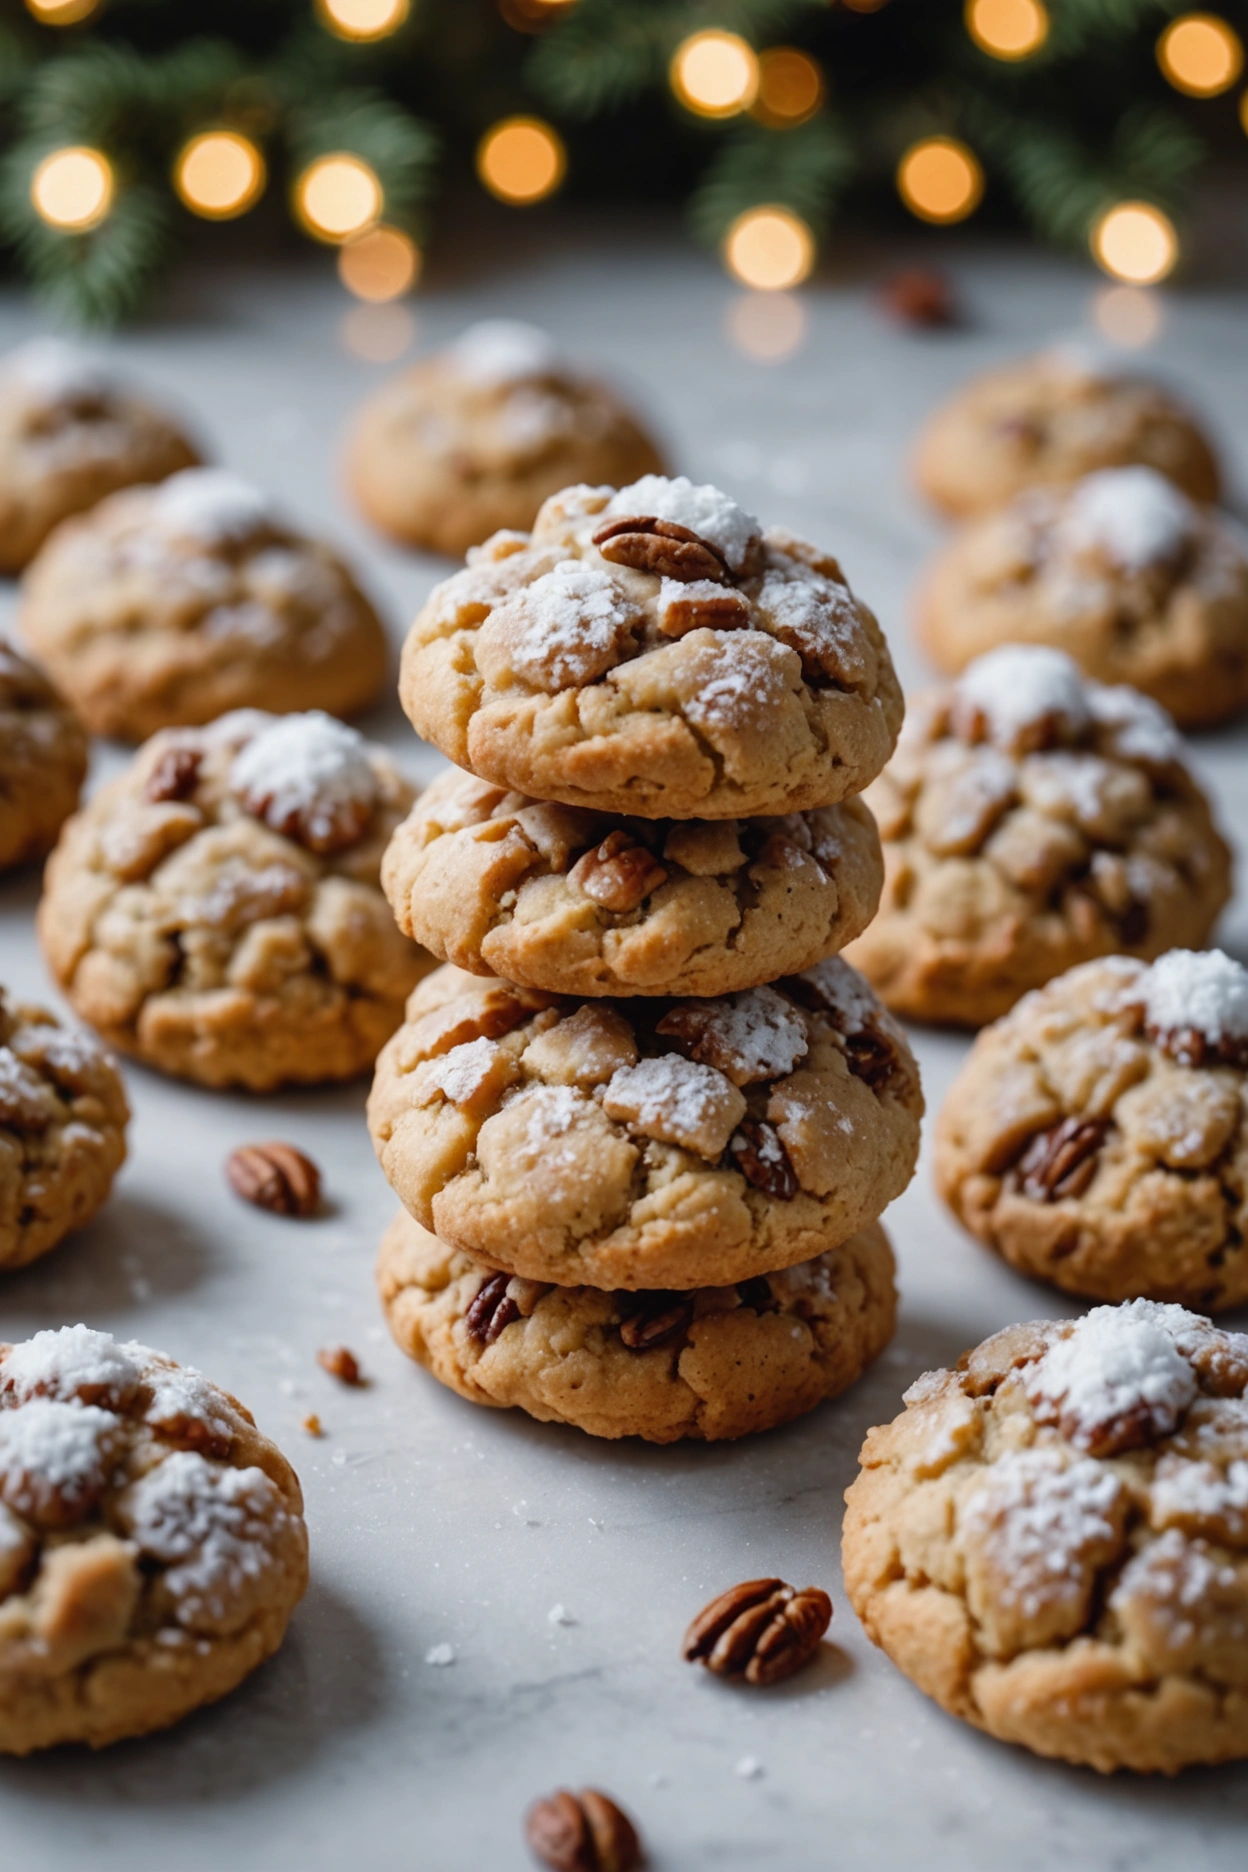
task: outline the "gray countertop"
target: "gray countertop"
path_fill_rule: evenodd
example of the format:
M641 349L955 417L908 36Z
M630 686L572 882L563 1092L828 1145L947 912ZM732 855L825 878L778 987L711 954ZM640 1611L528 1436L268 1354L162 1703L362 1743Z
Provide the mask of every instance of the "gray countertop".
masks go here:
M904 1385L1010 1320L1071 1310L973 1247L935 1205L927 1162L887 1219L899 1256L904 1304L896 1342L855 1391L792 1427L733 1447L613 1445L461 1403L403 1360L383 1332L370 1274L378 1236L394 1207L363 1128L364 1086L256 1100L199 1091L126 1067L134 1113L129 1164L97 1223L0 1289L0 1336L81 1320L159 1345L235 1390L294 1459L306 1489L314 1581L280 1656L237 1694L165 1735L91 1756L71 1751L0 1767L6 1863L110 1872L180 1872L523 1867L519 1817L531 1798L560 1784L606 1786L638 1817L656 1868L835 1867L844 1872L972 1869L1242 1867L1248 1767L1192 1772L1176 1782L1101 1779L1002 1747L942 1715L870 1647L843 1597L837 1557L841 1502L865 1428L895 1414ZM350 548L389 613L395 636L443 567L378 544L343 503L334 467L343 420L387 368L352 353L398 345L414 316L419 347L488 312L534 318L584 361L602 363L647 406L689 474L722 482L750 508L834 548L885 624L908 691L925 678L907 635L907 593L938 532L904 487L904 449L922 413L969 371L1055 336L1093 330L1104 285L1086 267L1004 247L948 249L971 316L963 329L933 335L897 329L877 311L864 267L803 293L801 346L783 361L757 362L731 334L793 319L793 306L746 299L708 260L662 233L552 230L486 256L465 247L412 310L351 311L326 264L186 279L164 321L116 342L127 364L193 412L215 453ZM771 1573L829 1587L837 1610L823 1660L786 1687L745 1695L678 1662L679 1635L703 1600L739 1578ZM1144 355L1205 404L1248 485L1248 292L1215 285L1162 296L1162 332ZM233 1200L220 1170L232 1145L265 1134L291 1137L324 1166L331 1208L312 1225L283 1223ZM23 996L51 995L32 932L35 879L0 879L0 973ZM1248 807L1248 726L1200 740L1194 754L1234 834ZM932 1111L966 1050L959 1037L915 1035ZM330 1336L355 1348L374 1383L346 1392L316 1369L314 1350ZM424 776L436 766L392 704L364 723ZM37 328L27 304L0 299L0 348ZM1222 929L1228 947L1248 952L1243 899ZM312 1442L299 1421L315 1408L329 1435ZM97 776L122 756L98 749Z

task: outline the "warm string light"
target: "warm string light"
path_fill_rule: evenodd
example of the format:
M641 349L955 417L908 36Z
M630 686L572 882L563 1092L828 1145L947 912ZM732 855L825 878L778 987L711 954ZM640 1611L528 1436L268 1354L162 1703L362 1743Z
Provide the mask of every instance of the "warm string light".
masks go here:
M932 136L912 145L903 155L897 171L897 187L906 206L919 218L935 224L952 224L969 216L980 203L984 186L983 170L975 154L963 143L950 137Z
M760 78L759 57L739 34L711 28L688 36L676 49L669 68L670 83L675 96L691 112L711 119L726 119L750 108L758 94Z
M825 90L822 71L813 58L797 48L775 47L765 51L758 57L758 93L751 111L757 119L770 127L791 128L809 120L820 108L824 100Z
M42 159L33 172L30 188L31 202L36 212L47 224L66 232L83 233L100 224L106 217L112 205L115 185L112 166L102 152L87 146L69 146L53 152Z
M1175 20L1163 31L1157 43L1157 59L1163 74L1175 88L1188 95L1204 98L1220 95L1235 83L1243 69L1244 55L1242 43L1229 24L1217 16L1205 13L1189 13Z
M411 0L316 0L316 10L323 24L338 37L354 42L368 42L384 38L396 31L408 19Z
M1090 239L1091 250L1099 265L1114 278L1138 286L1155 284L1167 277L1175 266L1180 251L1176 231L1169 217L1152 203L1129 201L1118 204L1104 213L1095 224Z
M101 0L26 0L27 10L39 23L56 27L65 27L80 23L98 10Z
M267 168L261 151L252 140L233 131L218 130L199 133L184 145L175 162L173 176L175 189L186 207L204 219L228 220L244 213L260 199L267 181Z
M1246 134L1248 134L1248 90L1240 98L1239 111L1241 126Z
M744 285L765 292L783 291L797 286L809 276L815 260L815 241L810 228L800 216L780 205L765 205L744 212L733 221L723 239L722 255L729 272Z
M419 275L422 256L410 237L400 229L382 224L346 242L338 252L338 272L343 284L358 298L378 304L397 299L413 287Z
M484 187L497 198L511 205L529 205L547 198L559 187L566 171L566 154L562 140L552 126L537 117L517 116L500 121L484 134L477 148L477 173Z
M300 175L295 182L294 197L295 212L307 232L326 243L337 244L362 232L378 220L384 206L384 192L372 167L356 155L338 151L315 160Z
M1023 60L1039 49L1048 37L1050 26L1049 14L1040 0L966 0L965 21L968 33L979 48L990 55L1005 61Z

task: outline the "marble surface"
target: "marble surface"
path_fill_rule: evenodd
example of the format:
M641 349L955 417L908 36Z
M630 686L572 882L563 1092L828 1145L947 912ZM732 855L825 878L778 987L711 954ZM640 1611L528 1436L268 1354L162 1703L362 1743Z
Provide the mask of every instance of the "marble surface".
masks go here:
M783 1432L720 1448L617 1446L462 1404L404 1361L385 1338L371 1284L375 1242L393 1207L363 1129L364 1086L257 1101L199 1092L126 1068L135 1113L129 1164L98 1223L0 1290L0 1333L7 1337L78 1319L154 1342L236 1390L294 1459L306 1488L315 1580L280 1656L227 1703L147 1742L0 1765L5 1862L112 1872L264 1867L266 1872L524 1866L518 1821L530 1798L559 1784L606 1786L637 1815L656 1868L836 1867L842 1872L980 1868L1242 1866L1248 1767L1190 1773L1176 1783L1097 1778L1004 1748L943 1716L871 1649L843 1597L837 1554L841 1501L865 1428L894 1414L906 1383L1008 1321L1064 1310L966 1241L934 1204L927 1162L889 1216L905 1299L896 1343L853 1393ZM899 330L879 315L870 286L886 257L838 269L793 304L750 300L674 236L553 225L522 246L464 244L416 304L414 338L405 312L354 313L325 266L191 277L162 321L116 342L127 363L191 411L215 453L346 544L387 606L395 635L442 568L382 546L354 521L335 480L339 435L351 409L387 368L356 353L436 342L473 315L507 313L544 323L574 355L606 366L647 405L688 473L721 482L753 509L835 548L888 629L908 689L925 675L907 640L907 591L938 532L904 488L903 451L919 417L969 370L1107 316L1089 269L1002 247L946 249L971 316L963 329L933 335ZM788 1686L746 1695L679 1663L679 1635L703 1600L737 1579L771 1572L830 1588L837 1611L822 1661ZM1206 404L1247 486L1248 382L1243 346L1248 293L1226 284L1168 294L1148 357ZM220 1165L233 1144L265 1134L291 1137L324 1166L331 1206L321 1221L298 1226L244 1208L225 1189ZM28 876L0 881L2 976L22 994L50 993L30 930L38 883ZM1194 755L1235 831L1248 808L1248 727L1200 740ZM916 1035L931 1110L965 1051L959 1038ZM332 1337L356 1348L372 1384L341 1390L314 1365L315 1347ZM367 723L423 775L436 765L391 705ZM0 299L0 347L38 328L25 301ZM778 346L805 327L790 356L762 363L741 344ZM1223 928L1229 946L1248 951L1243 902ZM329 1435L311 1442L299 1422L315 1408ZM121 757L99 749L97 776Z

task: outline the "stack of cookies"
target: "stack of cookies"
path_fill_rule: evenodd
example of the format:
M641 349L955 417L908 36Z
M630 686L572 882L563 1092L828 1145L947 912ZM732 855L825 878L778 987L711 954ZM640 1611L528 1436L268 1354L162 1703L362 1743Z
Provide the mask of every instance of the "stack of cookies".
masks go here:
M405 1022L380 1055L368 1114L376 1151L404 1209L385 1236L378 1276L398 1344L463 1396L611 1436L728 1438L781 1423L847 1387L890 1338L895 1308L893 1256L877 1218L913 1175L922 1107L917 1068L899 1028L837 951L871 921L883 881L877 829L858 799L896 744L903 702L880 629L830 556L756 521L717 489L649 475L627 488L572 486L544 503L531 533L499 532L430 597L405 646L400 695L413 726L457 764L428 789L390 842L382 878L400 927L447 963L412 993Z

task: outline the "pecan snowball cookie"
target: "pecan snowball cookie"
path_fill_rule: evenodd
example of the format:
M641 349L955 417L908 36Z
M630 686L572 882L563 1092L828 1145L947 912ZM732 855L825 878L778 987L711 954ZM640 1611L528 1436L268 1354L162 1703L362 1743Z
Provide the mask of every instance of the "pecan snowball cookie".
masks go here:
M1198 507L1154 469L1130 467L1093 473L1067 492L1036 490L964 530L935 561L920 598L920 628L925 644L940 667L957 672L973 657L1006 642L1047 643L1068 652L1088 675L1104 682L1129 684L1161 700L1182 724L1208 724L1248 706L1248 540L1212 507Z
M26 576L18 620L21 632L93 732L138 741L167 726L200 725L233 708L247 706L285 713L320 707L345 716L372 701L386 676L388 646L378 616L336 553L288 527L259 491L223 471L193 468L154 487L127 489L58 529Z
M87 740L79 721L42 674L0 637L0 871L44 856L51 848L64 821L75 808L88 763Z
M1140 1300L1094 1310L1079 1322L1041 1322L1007 1328L962 1357L954 1371L929 1372L908 1390L904 1414L867 1434L859 1477L847 1491L842 1553L847 1591L870 1637L917 1686L949 1711L1001 1740L1102 1771L1164 1772L1248 1756L1248 1336L1223 1332L1182 1307Z
M1064 653L1042 647L1007 646L976 660L957 683L913 706L894 761L865 796L884 839L885 879L880 915L846 953L892 1009L916 1019L979 1026L1008 1010L1021 995L1081 961L1121 951L1151 959L1171 947L1203 945L1230 893L1230 857L1167 715L1135 691L1084 681Z
M935 1176L941 1195L972 1233L1022 1272L1081 1295L1114 1300L1136 1296L1190 1303L1211 1311L1248 1302L1248 972L1220 952L1173 951L1149 967L1122 957L1086 964L1025 999L1008 1017L982 1033L942 1106L937 1133Z
M255 1091L349 1077L365 1069L402 1018L404 999L431 962L397 930L378 883L382 851L415 792L386 753L343 724L317 712L276 718L241 710L201 730L172 730L151 739L124 774L102 789L68 825L48 865L38 923L47 963L76 1010L115 1046L164 1071L212 1086L239 1085Z
M780 1272L726 1286L630 1293L557 1286L493 1272L466 1254L447 1247L402 1210L383 1237L377 1275L388 1323L398 1346L446 1385L474 1403L519 1408L541 1421L565 1422L600 1437L639 1436L650 1442L730 1439L777 1427L847 1389L892 1338L896 1308L894 1256L883 1229L875 1222L838 1248Z
M725 1285L815 1258L876 1219L914 1173L922 1106L917 1067L900 1031L854 972L834 958L771 986L704 1001L571 1001L442 968L413 994L404 1025L380 1055L369 1105L369 1128L386 1177L410 1213L448 1244L492 1266L533 1280L631 1290Z
M383 387L362 409L349 442L346 470L349 486L364 514L379 528L406 544L456 557L501 528L529 528L545 498L574 482L623 483L663 467L660 451L625 405L603 384L576 376L561 364L551 339L533 326L507 320L487 320L469 328L458 340Z
M904 710L901 693L879 624L850 591L836 560L774 528L763 534L757 521L714 487L650 476L625 489L570 487L544 504L531 535L503 532L469 555L469 565L435 590L407 637L399 696L417 731L477 777L547 800L650 818L726 818L810 810L857 793L877 774L893 748Z
M197 1373L142 1345L77 1325L0 1347L0 1751L20 1755L68 1741L100 1746L161 1728L229 1692L278 1648L307 1581L307 1540L299 1485L292 1468L239 1402Z
M1002 506L1025 489L1042 486L1067 487L1097 469L1139 464L1156 469L1197 501L1217 500L1221 476L1213 450L1192 413L1157 383L1100 369L1079 347L1058 347L985 374L956 392L926 423L915 451L914 474L921 491L936 505L954 516L974 515Z
M28 564L55 526L122 487L158 481L199 461L198 451L171 416L129 392L100 364L58 340L37 340L8 355L0 365L0 573L14 574Z
M67 1233L89 1221L103 1204L126 1154L125 1132L129 1114L124 1088L117 1071L93 1035L60 1025L53 1014L39 1007L9 1002L0 988L0 1270L24 1266L57 1245Z
M439 956L476 973L493 973L515 983L570 994L719 994L753 987L830 955L867 926L878 904L883 875L878 835L868 812L857 800L786 818L672 822L612 817L511 794L452 769L428 787L392 840L383 863L382 881L401 928Z

